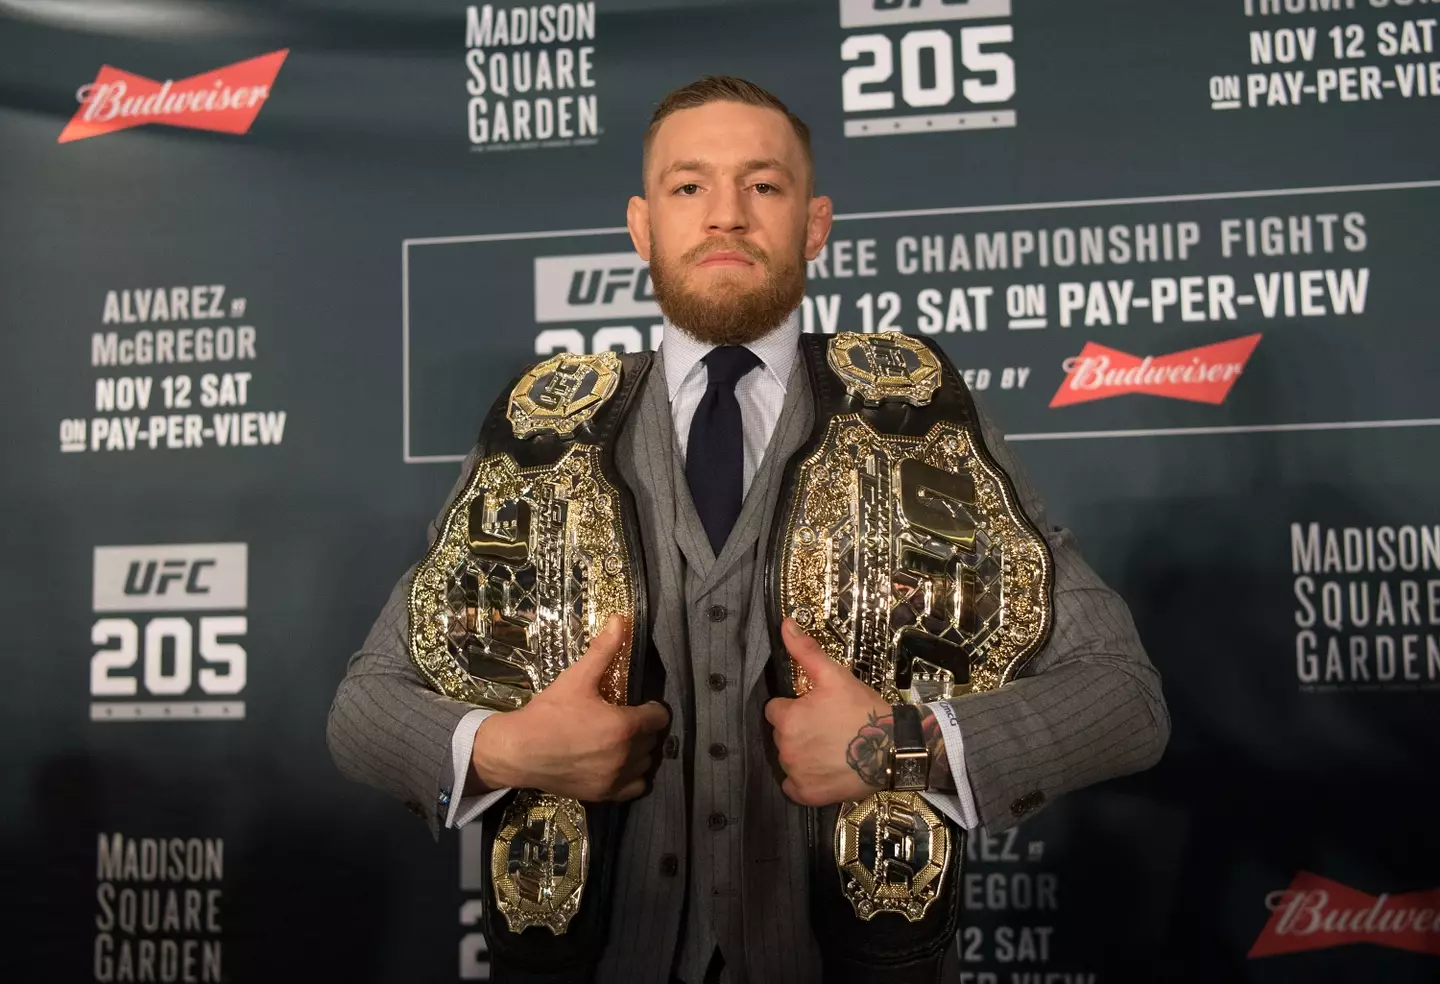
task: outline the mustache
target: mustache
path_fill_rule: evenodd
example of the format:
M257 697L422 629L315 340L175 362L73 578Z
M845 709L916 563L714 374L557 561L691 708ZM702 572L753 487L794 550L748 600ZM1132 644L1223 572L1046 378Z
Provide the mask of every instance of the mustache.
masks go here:
M770 257L765 250L744 239L728 239L724 237L711 237L684 253L681 258L683 262L694 263L704 259L708 255L715 252L726 251L739 252L751 259L768 266Z

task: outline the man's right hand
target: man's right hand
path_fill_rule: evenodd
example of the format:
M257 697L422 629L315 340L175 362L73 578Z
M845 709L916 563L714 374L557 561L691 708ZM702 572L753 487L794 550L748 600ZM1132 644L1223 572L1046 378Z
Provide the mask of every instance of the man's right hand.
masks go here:
M625 643L625 620L612 614L580 660L564 670L548 687L533 696L523 708L490 716L477 729L472 754L472 777L492 789L511 787L531 788L584 801L627 800L639 796L645 789L645 777L652 765L655 745L669 721L669 712L662 704L652 701L637 707L611 705L600 696L599 687L605 671ZM468 781L465 796L474 795Z

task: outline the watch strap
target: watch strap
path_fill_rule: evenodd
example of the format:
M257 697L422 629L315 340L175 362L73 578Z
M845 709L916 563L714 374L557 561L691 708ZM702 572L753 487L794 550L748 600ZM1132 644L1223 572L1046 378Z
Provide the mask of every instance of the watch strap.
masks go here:
M929 787L930 754L925 744L919 708L912 704L903 703L892 706L892 716L894 721L892 759L890 772L890 789L897 791L924 791Z

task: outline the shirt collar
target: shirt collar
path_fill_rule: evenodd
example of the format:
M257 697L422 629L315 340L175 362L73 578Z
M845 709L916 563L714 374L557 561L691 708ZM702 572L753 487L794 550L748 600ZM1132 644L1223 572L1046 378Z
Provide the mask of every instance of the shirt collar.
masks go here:
M779 325L764 336L744 346L761 359L764 368L780 386L782 393L786 390L790 375L795 362L801 330L800 312L798 307ZM661 346L669 398L673 401L685 380L699 368L700 362L717 345L697 340L675 326L666 318L663 323L663 333Z

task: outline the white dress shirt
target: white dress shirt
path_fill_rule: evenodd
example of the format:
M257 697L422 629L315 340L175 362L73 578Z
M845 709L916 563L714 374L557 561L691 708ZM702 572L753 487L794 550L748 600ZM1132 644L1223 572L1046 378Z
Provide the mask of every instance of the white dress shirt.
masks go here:
M735 393L742 415L744 465L742 491L747 494L761 462L782 410L792 369L796 360L801 327L798 310L781 325L746 347L761 360L761 365L744 375L736 384ZM708 370L702 359L718 346L696 340L680 330L671 330L667 322L663 339L664 367L676 441L682 462L686 459L689 433L695 412L708 386Z
M741 378L735 387L742 416L744 467L742 491L747 495L779 418L798 351L801 326L798 308L788 319L765 336L746 345L762 362ZM708 383L708 370L702 360L716 345L697 340L670 325L666 319L661 343L665 376L677 447L684 462L691 422ZM932 706L942 731L958 795L926 793L926 799L968 830L978 826L978 815L966 772L961 734L952 708L938 703ZM496 711L478 708L461 719L452 738L452 769L450 790L464 783L470 765L475 735L481 723ZM472 820L509 791L503 788L475 796L451 796L445 825L458 828Z

